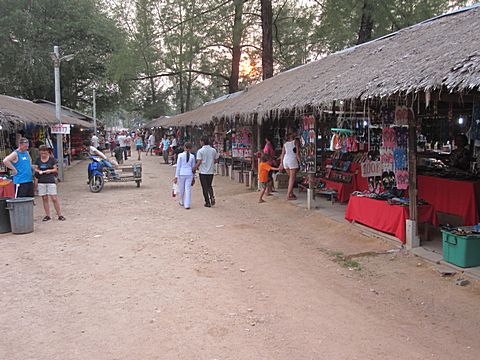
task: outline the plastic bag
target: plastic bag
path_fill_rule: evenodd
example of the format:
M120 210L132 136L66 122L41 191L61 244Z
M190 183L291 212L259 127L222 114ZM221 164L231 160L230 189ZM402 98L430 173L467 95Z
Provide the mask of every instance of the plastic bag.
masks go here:
M172 197L176 197L177 191L178 191L178 187L176 183L173 183L172 186Z

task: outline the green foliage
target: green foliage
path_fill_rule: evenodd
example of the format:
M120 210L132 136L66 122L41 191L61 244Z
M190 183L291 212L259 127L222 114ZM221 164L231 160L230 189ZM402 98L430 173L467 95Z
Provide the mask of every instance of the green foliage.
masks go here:
M38 1L16 0L2 0L0 19L0 93L32 99L39 98L54 100L53 65L50 55L54 45L59 45L62 54L75 54L73 61L61 63L62 103L73 108L86 108L90 107L92 88L105 85L105 92L97 105L100 112L118 99L116 88L106 80L107 64L111 55L123 43L122 34L118 30L113 21L103 14L94 0L46 0Z
M319 24L312 39L312 43L316 44L311 50L320 54L334 52L356 44L362 16L364 11L364 5L368 4L367 10L373 22L372 39L380 37L389 33L415 24L446 12L453 7L465 5L468 1L460 0L455 1L443 0L323 0L322 5L322 10L317 20Z

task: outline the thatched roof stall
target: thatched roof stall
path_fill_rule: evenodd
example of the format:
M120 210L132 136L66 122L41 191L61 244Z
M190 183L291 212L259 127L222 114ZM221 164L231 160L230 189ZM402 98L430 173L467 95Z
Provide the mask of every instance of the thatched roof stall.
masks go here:
M57 124L55 113L39 105L27 100L12 97L4 95L0 95L0 123L4 129L14 129L28 124L47 125ZM62 122L75 124L79 120L62 114Z
M170 122L171 117L167 116L161 116L161 117L154 119L150 122L145 125L144 127L147 128L164 127L171 126L171 125L166 124Z
M335 100L380 98L398 94L405 94L423 91L446 90L450 92L466 92L480 88L480 4L431 19L373 41L338 52L322 59L285 72L254 86L250 87L241 95L215 113L212 117L240 118L246 121L251 121L258 117L259 122L271 115L278 117L284 112L295 110L302 111L308 107L319 108Z
M65 106L61 106L62 123L63 121L63 117L66 116L64 123L68 124L75 125L85 128L94 128L93 117L90 116ZM32 101L37 104L38 104L51 112L55 113L55 103L41 99ZM97 125L100 126L103 124L97 118Z
M228 94L206 103L197 109L170 117L162 117L154 120L152 123L158 120L157 126L175 126L179 127L184 126L204 125L212 122L216 114L223 112L230 104L242 94L242 92L236 92L238 93Z

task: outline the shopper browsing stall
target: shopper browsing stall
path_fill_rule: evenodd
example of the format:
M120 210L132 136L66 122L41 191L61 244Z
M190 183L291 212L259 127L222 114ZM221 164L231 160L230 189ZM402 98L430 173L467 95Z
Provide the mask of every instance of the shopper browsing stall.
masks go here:
M60 203L57 194L57 189L55 175L57 172L57 162L49 153L48 148L43 144L39 149L40 156L39 157L34 164L36 176L38 180L38 194L42 197L45 214L43 221L47 221L51 220L50 213L49 198L51 199L57 214L58 220L62 221L66 220L64 216L61 213Z
M281 165L280 169L285 169L289 177L289 180L287 194L287 200L296 200L296 197L293 192L293 188L295 184L296 179L296 175L299 169L300 159L300 144L299 140L295 138L295 134L291 129L287 135L287 143L286 141L282 148L281 159Z

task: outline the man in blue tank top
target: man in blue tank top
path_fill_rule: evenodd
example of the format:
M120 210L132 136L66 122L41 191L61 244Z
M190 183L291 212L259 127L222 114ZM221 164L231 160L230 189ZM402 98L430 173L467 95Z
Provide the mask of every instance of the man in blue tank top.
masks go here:
M32 164L30 156L28 152L29 144L29 140L25 138L20 138L18 148L4 159L3 162L8 169L12 170L13 178L15 186L15 197L34 197L33 175L32 170Z

